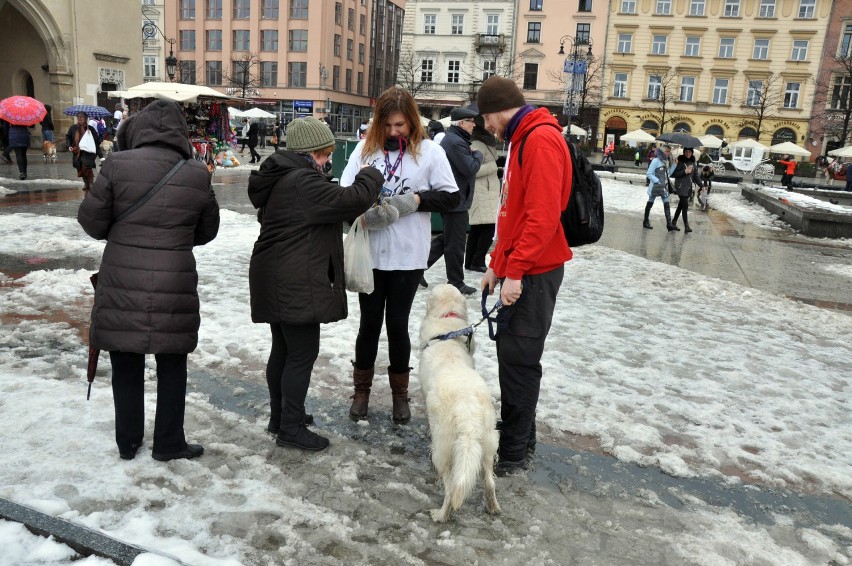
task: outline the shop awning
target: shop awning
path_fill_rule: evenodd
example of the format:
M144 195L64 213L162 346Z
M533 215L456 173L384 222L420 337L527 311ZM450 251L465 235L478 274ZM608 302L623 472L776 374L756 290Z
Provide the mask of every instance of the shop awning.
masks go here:
M120 91L109 92L108 96L114 98L154 98L172 100L178 102L185 102L192 103L197 102L198 97L229 99L232 98L209 87L179 83L163 82L148 82Z

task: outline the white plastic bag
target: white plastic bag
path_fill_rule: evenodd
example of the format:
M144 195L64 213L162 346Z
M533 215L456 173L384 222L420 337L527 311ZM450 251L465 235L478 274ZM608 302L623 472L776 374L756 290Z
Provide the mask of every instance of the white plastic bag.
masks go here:
M363 215L358 217L351 227L344 241L344 268L346 287L348 291L368 294L373 292L374 286L372 267L372 261L370 252L369 231L363 226Z
M90 131L87 129L85 133L80 140L79 145L80 150L90 153L95 153L97 152L94 139Z

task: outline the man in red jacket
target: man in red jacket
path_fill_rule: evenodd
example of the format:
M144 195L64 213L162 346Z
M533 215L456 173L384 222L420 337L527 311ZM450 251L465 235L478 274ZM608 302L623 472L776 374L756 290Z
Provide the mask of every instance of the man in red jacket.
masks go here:
M567 146L558 123L546 109L529 106L515 83L509 79L492 75L478 90L477 103L488 130L509 143L509 147L501 192L501 202L496 221L497 242L480 288L492 293L500 281L500 299L505 306L501 311L501 318L508 318L507 326L498 332L496 343L501 393L501 411L502 425L496 473L501 476L524 467L535 446L535 414L542 374L541 362L545 340L550 328L557 293L563 279L564 263L572 257L560 220L561 211L567 206L572 179L572 168ZM524 138L523 158L518 158Z

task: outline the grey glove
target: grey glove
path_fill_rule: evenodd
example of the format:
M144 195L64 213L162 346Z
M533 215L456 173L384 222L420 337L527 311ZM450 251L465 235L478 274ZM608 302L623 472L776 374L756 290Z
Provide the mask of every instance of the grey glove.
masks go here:
M365 223L368 230L380 230L392 224L399 218L400 214L397 208L386 202L373 207L366 211L364 215Z
M402 217L416 211L418 207L417 199L414 192L410 192L410 193L395 195L387 199L388 204L397 209L399 213L399 217Z

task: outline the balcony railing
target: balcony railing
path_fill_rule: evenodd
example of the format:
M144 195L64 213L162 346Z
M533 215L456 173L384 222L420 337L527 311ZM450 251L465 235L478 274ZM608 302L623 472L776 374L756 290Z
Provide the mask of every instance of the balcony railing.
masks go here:
M503 34L478 34L476 37L475 46L478 52L484 48L495 49L502 53L505 48L505 42Z

